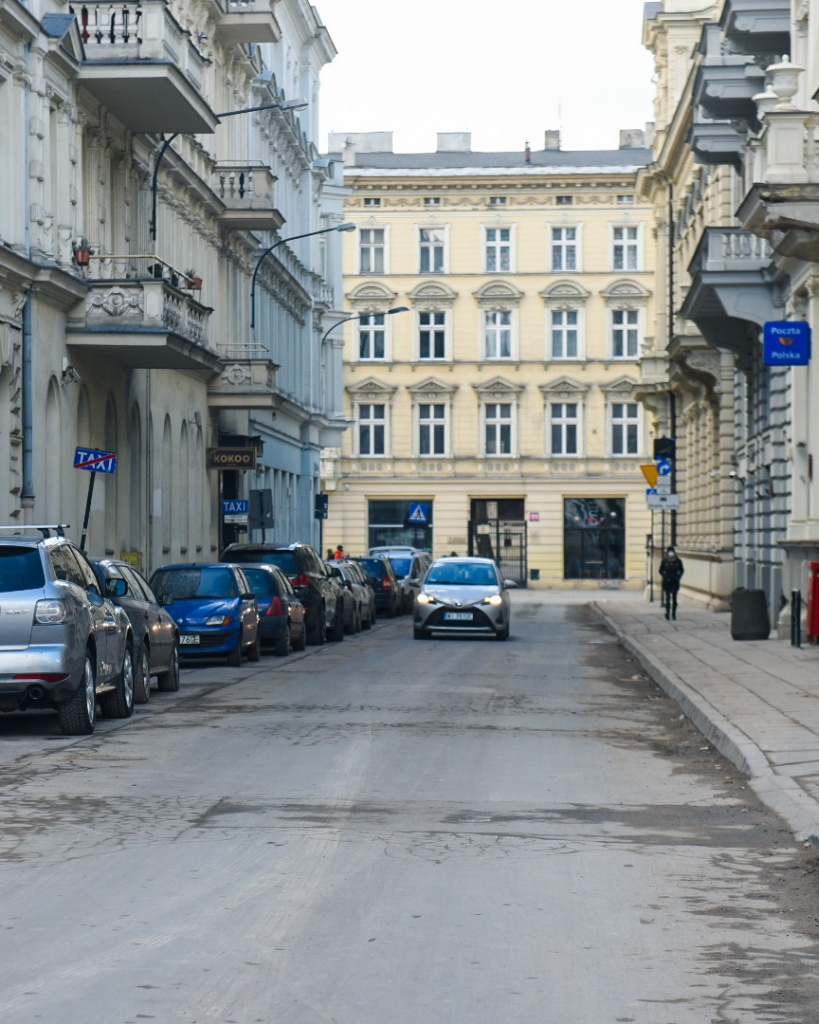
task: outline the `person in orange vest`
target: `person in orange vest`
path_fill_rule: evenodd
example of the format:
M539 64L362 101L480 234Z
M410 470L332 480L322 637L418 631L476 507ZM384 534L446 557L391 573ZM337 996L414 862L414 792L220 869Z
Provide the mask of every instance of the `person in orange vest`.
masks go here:
M333 554L333 559L337 560L345 558L343 546L340 543Z

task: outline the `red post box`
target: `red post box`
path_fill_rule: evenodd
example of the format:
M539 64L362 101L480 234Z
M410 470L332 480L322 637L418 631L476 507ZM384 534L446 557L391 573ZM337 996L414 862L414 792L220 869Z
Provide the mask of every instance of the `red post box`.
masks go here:
M806 633L808 641L815 642L819 637L819 562L809 561L809 579L806 624Z

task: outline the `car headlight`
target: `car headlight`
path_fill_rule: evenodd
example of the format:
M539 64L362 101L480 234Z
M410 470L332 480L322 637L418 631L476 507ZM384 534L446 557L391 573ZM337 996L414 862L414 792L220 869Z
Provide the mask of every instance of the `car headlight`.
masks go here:
M494 594L484 598L482 603L491 605L498 606L502 604L502 597L498 594Z
M205 625L208 626L226 626L231 624L231 616L221 614L211 616L207 619Z
M437 603L437 599L432 595L427 594L422 592L423 593L419 593L416 599L419 604L432 604Z

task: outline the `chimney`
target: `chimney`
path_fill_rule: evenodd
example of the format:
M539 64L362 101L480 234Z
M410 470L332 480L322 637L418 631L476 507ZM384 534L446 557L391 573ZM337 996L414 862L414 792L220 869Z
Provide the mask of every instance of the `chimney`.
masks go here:
M465 132L443 133L439 132L437 135L437 152L471 152L471 132Z
M639 129L632 129L628 130L621 130L619 134L619 149L624 149L643 148L645 145L645 134L643 130Z
M560 151L560 130L546 130L544 137L544 151Z

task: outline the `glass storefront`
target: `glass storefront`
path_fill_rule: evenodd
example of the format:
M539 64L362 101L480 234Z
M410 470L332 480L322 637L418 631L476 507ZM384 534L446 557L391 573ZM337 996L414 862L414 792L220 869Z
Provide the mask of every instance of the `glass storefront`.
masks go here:
M369 547L393 545L414 547L424 550L432 551L433 515L433 503L429 501L407 500L393 499L395 500L371 500L368 504L368 529ZM411 521L411 517L420 504L427 513L427 522Z
M625 579L625 499L613 498L565 498L564 503L564 578L568 580L575 579Z

